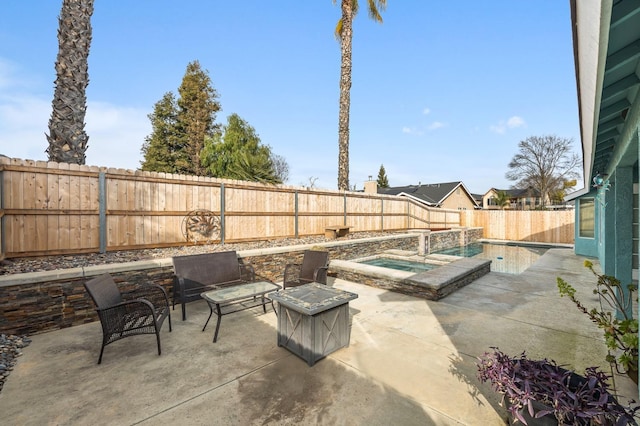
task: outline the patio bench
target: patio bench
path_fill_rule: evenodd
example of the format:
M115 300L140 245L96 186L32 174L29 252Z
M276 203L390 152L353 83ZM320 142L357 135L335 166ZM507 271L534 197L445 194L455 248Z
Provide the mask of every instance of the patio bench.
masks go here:
M333 226L329 226L325 227L325 237L327 238L334 239L348 235L349 231L351 227L347 226L339 225L335 225Z
M173 301L173 310L177 301L182 307L182 319L186 321L186 303L201 299L201 294L208 291L255 281L255 270L250 264L244 264L238 257L236 251L227 251L192 255L178 256L172 257L174 272Z

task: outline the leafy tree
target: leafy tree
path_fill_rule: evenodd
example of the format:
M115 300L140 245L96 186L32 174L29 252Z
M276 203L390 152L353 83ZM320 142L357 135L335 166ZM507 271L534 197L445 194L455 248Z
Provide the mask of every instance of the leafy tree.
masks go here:
M338 141L339 145L338 172L338 189L343 190L349 190L349 123L350 101L351 78L352 68L352 43L353 31L352 22L358 11L358 0L341 0L341 18L338 22L335 31L336 36L341 44L341 63L340 84ZM379 12L386 8L386 0L368 0L367 3L370 17L377 22L382 22L382 18Z
M272 159L273 155L269 146L263 145L253 127L235 113L228 117L227 124L223 126L222 131L207 139L202 154L202 166L206 168L211 175L215 177L272 183L282 183L281 177L278 173ZM281 170L286 166L280 165ZM286 168L288 174L288 164Z
M275 155L272 151L271 156L271 161L274 167L275 174L282 183L287 182L289 178L289 166L286 160L283 156L276 154Z
M172 92L166 93L160 101L155 104L153 113L148 116L152 123L152 134L146 137L142 149L144 159L141 170L184 174L203 175L209 174L208 169L202 165L201 156L205 144L205 140L213 138L219 131L219 127L215 122L216 113L221 110L217 92L213 88L207 72L202 70L197 60L188 64L184 77L178 91L180 96L177 100Z
M59 49L55 66L56 74L54 97L52 103L52 114L48 124L49 130L47 137L49 145L47 150L49 161L63 162L84 165L86 160L86 152L88 145L88 136L85 131L86 97L86 88L89 82L88 71L88 58L92 35L91 19L94 9L94 0L63 0L59 21L58 35Z
M497 191L495 196L494 199L496 206L501 207L499 208L504 209L510 205L510 198L509 194L505 191Z
M178 165L184 167L187 173L198 175L207 175L207 169L201 164L200 157L207 137L212 137L217 129L215 122L216 113L221 110L221 106L217 99L218 95L213 87L207 71L202 70L197 60L188 64L182 83L178 90L180 96L177 101L178 109L176 122L178 130L184 138L183 147L188 159L187 163Z
M155 104L153 113L148 115L152 125L152 134L146 137L141 151L145 159L141 162L142 170L171 173L185 173L184 164L188 163L180 141L180 138L177 132L177 108L175 98L172 92L167 92L160 101ZM180 169L179 165L184 165Z
M565 181L570 180L579 176L577 171L580 164L580 157L572 151L572 139L561 138L554 135L532 136L518 143L519 151L508 164L509 170L506 174L507 179L516 181L515 187L530 187L540 194L542 206L546 205L552 192L562 188Z
M378 187L383 188L388 188L389 186L388 177L387 179L386 171L383 165L381 165L379 171L378 175L377 182Z
M552 204L557 204L559 205L564 203L564 199L567 194L571 192L577 184L576 178L571 180L565 180L563 183L562 188L550 192L550 200Z

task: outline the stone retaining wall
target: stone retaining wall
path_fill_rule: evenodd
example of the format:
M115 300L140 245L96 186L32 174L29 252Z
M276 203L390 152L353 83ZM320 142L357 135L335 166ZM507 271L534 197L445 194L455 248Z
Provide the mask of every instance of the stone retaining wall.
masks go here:
M430 240L429 247L431 252L467 245L480 239L483 237L483 228L459 228L446 231L430 232Z
M134 285L152 282L161 285L167 290L170 301L173 284L173 271L170 258L162 260L131 262L127 264L112 264L58 271L0 276L0 333L20 335L27 335L59 329L90 322L97 320L93 304L83 286L83 282L91 277L105 273L111 273L123 292L128 292ZM418 251L419 234L400 234L394 236L357 240L349 240L318 244L330 252L330 259L347 260L374 255L390 249ZM265 279L277 282L282 281L285 264L300 262L304 251L313 246L306 245L237 252L243 261L253 265L257 275ZM450 231L431 232L432 237L445 238L442 234ZM456 237L450 237L460 241L460 230L452 230ZM330 267L329 275L336 276ZM338 278L350 279L347 275Z

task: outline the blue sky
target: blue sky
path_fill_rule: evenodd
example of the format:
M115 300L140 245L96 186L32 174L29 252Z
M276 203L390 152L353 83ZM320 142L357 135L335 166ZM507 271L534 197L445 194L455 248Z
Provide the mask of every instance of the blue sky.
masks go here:
M384 165L391 186L462 181L472 193L483 193L492 187L509 188L512 183L505 178L508 163L516 152L518 142L528 137L550 134L572 139L577 153L580 145L569 5L568 0L490 1L389 1L381 25L369 19L363 7L354 24L350 138L350 184L358 189ZM97 1L92 19L93 35L90 56L86 129L90 139L86 164L131 169L140 167L140 148L152 128L147 116L166 91L176 93L188 63L196 59L208 71L222 107L216 121L224 124L228 115L235 112L255 128L263 143L288 161L290 169L289 185L308 185L312 179L319 188L337 189L338 115L340 48L332 33L341 11L332 1L239 2L200 0ZM3 0L0 13L0 155L46 161L46 136L54 88L58 22L61 0Z

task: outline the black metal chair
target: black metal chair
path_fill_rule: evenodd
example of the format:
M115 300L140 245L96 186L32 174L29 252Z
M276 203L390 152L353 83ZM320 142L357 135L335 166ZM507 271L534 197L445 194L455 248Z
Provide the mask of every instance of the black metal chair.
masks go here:
M326 284L327 280L327 274L329 262L329 255L328 251L310 250L305 250L302 263L292 263L285 265L283 284L283 288L293 287L308 283L315 282Z
M166 317L169 322L169 331L172 331L169 303L166 291L160 286L152 284L137 287L134 291L123 296L110 274L104 274L85 282L84 286L94 302L103 329L103 341L98 361L100 365L105 346L120 339L134 335L145 334L156 334L158 354L161 356L160 331Z

